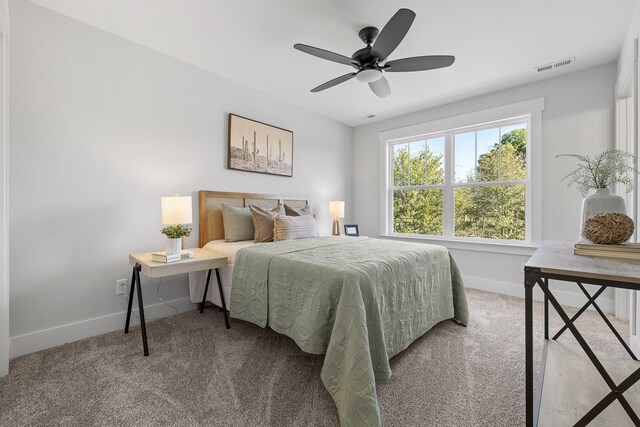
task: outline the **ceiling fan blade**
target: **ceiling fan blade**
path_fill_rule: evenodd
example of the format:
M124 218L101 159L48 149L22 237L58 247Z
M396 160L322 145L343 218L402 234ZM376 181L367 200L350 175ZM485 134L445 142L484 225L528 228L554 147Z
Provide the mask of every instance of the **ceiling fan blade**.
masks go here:
M416 15L414 12L408 9L399 9L393 17L388 22L381 31L373 45L373 50L377 55L380 61L382 61L388 57L397 47L403 39L409 30L413 22Z
M371 89L378 97L383 98L389 96L391 92L390 87L388 82L383 75L381 78L373 82L368 83Z
M294 45L294 48L305 53L327 60L351 66L360 64L356 61L343 55L332 52L319 48L298 43Z
M311 90L311 92L319 92L323 90L327 89L339 84L347 81L353 78L358 73L351 73L335 78L316 87Z
M390 61L385 64L385 71L390 72L408 72L429 70L451 66L455 60L455 56L439 55L435 55L433 56L423 56L406 58Z

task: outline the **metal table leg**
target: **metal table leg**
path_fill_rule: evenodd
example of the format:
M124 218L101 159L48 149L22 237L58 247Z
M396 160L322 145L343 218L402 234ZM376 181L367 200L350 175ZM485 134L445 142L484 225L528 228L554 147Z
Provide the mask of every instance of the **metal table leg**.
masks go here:
M219 291L225 322L226 328L228 329L230 328L227 310L223 292L223 290L220 277L219 270L217 267L215 270Z
M203 312L205 305L206 298L209 286L211 274L211 269L208 270L208 271L205 289L204 292L201 304L200 305L200 313L204 313Z
M549 340L549 303L548 298L545 293L544 298L544 336L545 340ZM548 279L544 279L546 285L548 285Z
M533 368L533 289L536 282L533 270L525 269L525 341L526 363L526 426L533 427L534 423L534 409L533 405L534 399Z
M138 296L139 315L140 319L140 323L142 334L143 345L144 351L144 356L148 356L149 354L147 339L145 318L144 315L143 297L142 296L140 274L140 265L138 268L134 270L136 281L136 289Z
M130 319L132 310L132 305L134 293L135 285L136 269L138 269L140 265L136 264L132 270L132 278L131 278L129 294L127 314L126 319L125 328L124 332L125 334L129 332Z
M131 285L129 295L127 314L125 326L125 333L129 333L130 319L132 310L132 306L134 294L134 290L137 291L138 297L138 305L144 352L144 356L148 356L149 354L146 330L146 325L144 315L144 310L141 286L140 274L141 266L140 264L136 264L133 268Z

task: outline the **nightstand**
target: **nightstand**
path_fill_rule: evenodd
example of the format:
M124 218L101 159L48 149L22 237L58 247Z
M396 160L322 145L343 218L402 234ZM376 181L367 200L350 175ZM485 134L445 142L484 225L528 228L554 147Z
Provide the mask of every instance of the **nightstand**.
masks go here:
M198 248L187 249L194 252L194 257L170 263L156 262L151 259L152 252L133 254L129 254L129 263L132 268L132 275L125 328L124 332L128 334L135 288L138 295L138 305L144 352L144 357L149 355L146 331L146 325L144 317L143 299L141 290L140 271L150 278L158 278L199 271L208 270L207 279L202 301L200 305L200 313L203 311L212 271L215 270L226 327L229 330L229 321L224 298L222 286L218 269L227 266L227 258Z

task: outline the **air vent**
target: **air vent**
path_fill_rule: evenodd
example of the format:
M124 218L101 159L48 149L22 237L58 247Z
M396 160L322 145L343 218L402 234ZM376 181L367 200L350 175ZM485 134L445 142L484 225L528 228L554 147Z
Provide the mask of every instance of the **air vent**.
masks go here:
M541 72L549 70L553 68L553 65L549 64L550 65L539 66L541 67L536 67L536 71L539 72Z
M573 58L569 58L557 61L547 64L535 67L534 68L534 69L537 73L542 72L554 69L572 64L575 62L575 57L571 57Z

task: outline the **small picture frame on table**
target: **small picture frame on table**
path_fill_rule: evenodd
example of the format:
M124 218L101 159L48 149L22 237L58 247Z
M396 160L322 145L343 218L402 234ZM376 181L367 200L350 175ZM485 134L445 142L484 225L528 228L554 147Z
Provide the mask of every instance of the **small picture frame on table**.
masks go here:
M344 232L345 236L359 236L359 232L358 225L356 224L345 224L344 227Z

